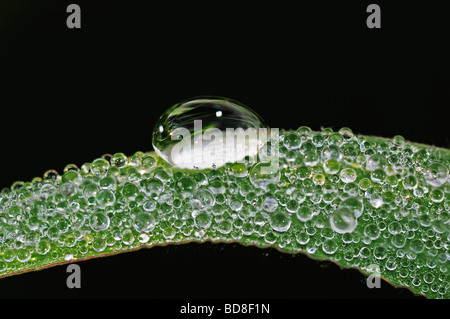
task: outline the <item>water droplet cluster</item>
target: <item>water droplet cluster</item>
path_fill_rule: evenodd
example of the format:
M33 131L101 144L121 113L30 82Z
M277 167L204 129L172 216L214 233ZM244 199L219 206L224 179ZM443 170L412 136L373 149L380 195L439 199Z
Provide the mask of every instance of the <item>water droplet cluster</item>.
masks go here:
M129 158L121 153L104 156L82 166L68 165L61 174L51 170L29 182L17 182L0 193L0 276L53 264L151 246L195 240L236 241L261 247L272 245L287 253L304 252L316 258L332 260L343 266L357 268L369 274L374 264L379 267L381 275L395 285L406 286L415 292L434 298L449 298L450 186L448 182L450 157L448 150L407 143L404 138L382 139L354 135L350 129L344 128L336 132L330 129L314 132L306 126L293 131L281 131L278 140L280 154L278 171L263 172L262 168L266 163L229 163L220 168L204 170L189 170L175 169L154 153L138 152Z

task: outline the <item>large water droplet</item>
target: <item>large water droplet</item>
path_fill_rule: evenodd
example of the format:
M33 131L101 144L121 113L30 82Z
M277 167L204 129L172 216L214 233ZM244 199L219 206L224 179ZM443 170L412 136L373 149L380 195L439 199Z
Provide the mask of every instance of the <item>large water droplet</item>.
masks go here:
M330 217L330 224L332 229L336 232L341 234L353 232L357 225L357 219L354 212L349 209L345 208L340 208L335 211Z
M253 166L250 171L249 176L251 183L256 187L265 189L269 184L277 184L280 179L281 174L278 166L268 163L260 162Z
M447 181L448 175L448 170L446 166L444 164L436 162L432 162L424 171L423 174L427 183L435 187L439 187L443 185Z
M341 202L340 207L349 209L350 210L354 213L356 218L358 218L362 215L364 207L363 203L356 197L349 197Z
M191 169L195 168L204 169L223 166L225 163L242 161L246 156L255 156L260 148L264 145L268 137L268 128L260 116L243 104L229 99L216 97L201 97L183 101L171 107L160 117L153 131L152 142L155 152L174 167Z
M271 214L270 219L270 224L272 228L276 231L281 232L285 232L290 228L291 224L291 218L286 214L280 211L278 211Z

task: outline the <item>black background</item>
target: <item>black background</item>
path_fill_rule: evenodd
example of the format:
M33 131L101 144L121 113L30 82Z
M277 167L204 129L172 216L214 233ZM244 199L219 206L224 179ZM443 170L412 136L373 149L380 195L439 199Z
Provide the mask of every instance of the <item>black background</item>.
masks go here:
M176 2L156 3L132 1L15 1L0 2L0 136L2 144L0 160L1 187L7 187L17 180L30 180L51 168L60 171L69 163L81 165L107 153L123 152L130 155L139 150L151 150L151 135L155 122L165 109L183 99L201 95L215 95L233 98L253 108L273 127L294 129L304 124L317 131L322 126L338 129L348 125L355 133L388 137L399 134L411 141L449 147L447 110L450 105L450 84L448 39L449 29L444 8L436 3L399 1L394 4L377 1L382 11L382 29L366 28L366 7L371 2L317 1L294 5L287 2L221 2L180 4ZM66 287L66 266L0 279L0 297L170 298L410 298L414 295L405 289L396 289L383 282L382 289L367 289L364 277L355 270L341 270L333 264L315 262L302 255L294 256L238 245L189 244L180 246L160 247L80 263L82 270L82 289L71 290ZM82 13L82 29L66 28L66 7L71 2L80 4Z

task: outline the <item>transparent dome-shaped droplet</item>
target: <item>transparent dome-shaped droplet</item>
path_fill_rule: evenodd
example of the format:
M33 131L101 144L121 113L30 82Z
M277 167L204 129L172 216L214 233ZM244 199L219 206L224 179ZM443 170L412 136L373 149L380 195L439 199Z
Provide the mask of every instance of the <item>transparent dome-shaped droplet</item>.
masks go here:
M278 211L271 214L270 219L270 225L274 230L279 232L283 232L287 231L290 227L291 225L291 221L290 217L286 214Z
M331 159L337 160L338 162L341 161L342 157L342 153L340 151L338 146L334 145L329 145L322 150L322 157L324 161L327 161Z
M340 208L331 214L330 219L330 225L332 229L336 232L341 234L353 232L357 225L357 219L354 212L352 210L345 208Z
M155 152L174 167L192 169L196 168L201 169L220 167L229 162L236 162L241 161L247 156L254 157L269 138L269 129L260 116L252 110L238 102L229 99L216 97L200 97L181 102L171 107L160 117L153 131L152 142Z
M382 206L383 204L383 199L381 195L377 194L373 194L370 199L370 203L374 208L378 208Z
M273 164L269 163L260 162L253 166L250 171L249 177L252 184L256 187L262 188L266 188L270 184L277 184L280 179L281 174L278 166Z
M336 242L336 241L331 240L327 240L322 244L322 248L325 253L330 255L335 253L338 249L338 245Z
M360 199L359 199L356 197L349 197L341 202L340 207L342 208L346 208L354 212L356 218L357 218L362 215L364 208L364 206Z
M134 220L133 225L136 230L136 231L141 232L147 233L153 230L155 225L155 219L153 215L148 213L141 212L136 215Z
M296 214L298 219L303 222L306 222L312 219L313 217L313 212L310 208L306 206L302 206L297 212Z
M355 170L351 168L345 168L340 172L340 176L341 180L345 183L350 183L355 181L357 176L357 174Z
M211 208L214 204L215 202L215 198L213 194L210 190L202 188L195 191L192 197L191 202L192 206L196 209L201 210L207 210Z
M262 208L267 212L272 212L276 210L278 206L278 202L276 198L271 195L267 196L266 196L263 201Z
M91 228L95 231L100 231L105 230L109 227L110 221L109 217L105 214L100 212L98 212L91 215L90 220L90 224Z
M212 222L210 214L209 214L206 212L201 212L195 216L195 222L196 226L202 229L208 229L211 225Z
M443 185L447 181L448 175L448 171L447 167L443 164L442 163L434 162L435 163L431 163L424 171L423 174L425 179L428 184L435 187L439 187Z
M365 235L372 240L376 240L380 235L380 230L376 224L371 223L364 228L364 235Z

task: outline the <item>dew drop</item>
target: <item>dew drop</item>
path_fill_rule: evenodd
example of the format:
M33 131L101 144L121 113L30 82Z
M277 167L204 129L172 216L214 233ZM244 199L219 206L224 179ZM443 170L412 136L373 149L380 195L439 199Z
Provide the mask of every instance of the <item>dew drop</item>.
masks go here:
M150 197L155 195L159 195L164 189L164 184L159 179L155 178L150 178L152 179L148 179L141 182L142 189L145 194Z
M211 217L208 213L204 212L202 212L195 216L195 225L201 229L208 229L211 225L212 222Z
M276 210L278 206L278 202L276 198L271 195L266 195L264 199L262 204L262 208L267 212L272 212Z
M155 220L154 216L150 213L141 212L136 215L134 219L133 226L136 230L138 232L148 233L149 232L153 230L155 226Z
M383 204L383 199L381 195L377 194L373 194L370 199L370 203L374 208L378 208L382 206Z
M109 217L105 214L101 212L98 212L91 215L90 220L90 227L95 231L100 231L105 230L109 227L110 221Z
M369 224L365 227L364 232L365 235L372 240L375 240L379 238L380 236L380 231L377 225L373 224Z
M405 177L403 181L403 186L407 189L415 189L417 187L418 183L418 182L417 178L413 175L409 175Z
M434 189L430 194L430 198L433 202L438 203L442 202L444 198L444 194L442 190L440 189Z
M330 239L331 240L327 240L323 243L322 248L325 253L331 255L335 253L338 249L338 244L334 241Z
M302 222L306 222L312 219L313 215L313 214L312 210L308 207L307 206L304 206L300 207L296 214L297 218Z
M432 284L434 280L434 275L431 273L426 273L423 277L425 283L430 284Z
M16 253L16 257L18 261L24 263L30 260L31 256L31 254L29 250L25 248L20 248L22 249L18 249Z
M150 239L150 238L147 234L143 233L141 233L138 237L138 241L143 244L147 243Z
M209 190L205 188L201 188L201 189L196 190L193 194L191 201L192 206L196 209L201 210L207 210L211 209L212 206L214 206L215 200L213 193Z
M447 181L448 175L448 171L447 167L443 164L442 163L434 162L435 163L431 163L424 171L423 174L425 179L428 184L435 187L439 187L443 185Z
M364 208L364 206L361 200L360 200L356 197L349 197L341 202L340 207L341 207L349 209L354 213L356 218L357 218L362 215Z
M338 173L340 168L340 166L339 162L335 159L328 159L323 165L325 173L332 175Z
M122 234L122 242L126 245L132 245L135 240L134 234L133 233L131 229L125 229Z
M332 229L336 232L341 234L353 232L357 225L357 219L354 212L349 209L345 208L340 208L331 214L330 219L330 225Z
M293 150L299 148L301 143L301 139L299 135L297 133L293 132L288 134L287 134L284 139L284 144L289 150Z
M373 254L376 259L381 260L385 259L387 255L387 249L383 246L378 246L374 248Z
M402 147L405 143L405 139L404 137L400 135L397 135L393 137L393 142L395 146Z
M336 145L331 144L327 146L322 150L322 158L325 162L332 159L337 161L337 162L341 161L342 157L342 153L340 151L339 147Z
M316 152L314 151L309 151L304 154L304 164L311 167L315 166L319 163L320 159Z
M100 237L96 237L93 242L92 244L92 248L96 251L98 252L102 252L106 247L107 246L106 241L105 239Z
M351 168L346 168L342 170L339 175L340 175L341 180L345 183L351 183L355 181L357 176L357 174L355 170Z
M124 166L127 162L127 158L125 154L121 153L117 153L113 155L110 160L111 164L112 165L116 167L120 167Z
M245 164L241 163L236 163L231 166L231 174L237 177L244 177L248 175L248 173Z
M281 232L285 232L289 229L291 224L291 220L289 216L282 212L278 211L271 214L270 219L270 226L276 231Z
M402 226L399 222L395 221L392 221L388 226L388 230L391 235L396 235L401 233L402 231Z
M114 204L115 200L115 196L113 192L109 190L102 190L96 194L96 201L99 206L99 207L103 208Z
M280 172L278 166L271 163L267 163L261 162L254 165L251 169L249 175L251 183L256 187L265 189L269 184L277 184L280 179Z
M410 242L410 248L413 252L417 254L421 253L424 249L424 243L419 239L415 239Z
M385 159L381 154L374 154L367 159L366 164L366 169L369 171L373 171L384 166L386 160Z
M160 118L156 124L153 132L152 143L157 154L174 167L191 169L195 167L199 169L216 168L223 166L226 162L237 162L242 160L247 156L254 156L267 140L268 134L268 127L260 116L248 107L234 100L217 97L201 97L182 101L169 108Z

